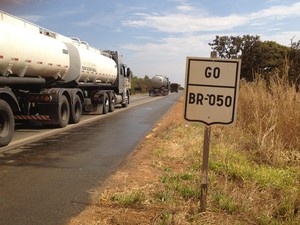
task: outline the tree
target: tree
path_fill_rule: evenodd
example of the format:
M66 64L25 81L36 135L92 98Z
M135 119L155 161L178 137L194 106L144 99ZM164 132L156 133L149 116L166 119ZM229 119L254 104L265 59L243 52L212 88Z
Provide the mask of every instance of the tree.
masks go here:
M290 82L295 84L298 91L300 88L300 41L294 42L293 41L293 37L291 40L291 45L289 54L288 59L288 64L289 68L288 70L289 78Z
M237 36L238 37L232 36L216 36L216 39L211 43L209 43L213 50L218 52L219 57L224 58L239 58L242 60L241 71L241 77L247 80L252 81L257 73L263 74L267 79L275 69L284 72L285 68L284 67L288 49L286 46L283 46L275 42L269 41L261 42L259 36L244 35L243 37Z
M251 48L256 43L260 41L258 36L244 35L243 37L237 36L218 36L217 34L216 39L214 39L212 43L209 43L210 46L212 46L211 48L218 53L219 57L224 58L230 59L233 58L241 58L241 56Z
M150 90L151 86L151 81L149 77L146 74L144 78L140 78L136 76L133 76L131 81L132 93L146 93Z

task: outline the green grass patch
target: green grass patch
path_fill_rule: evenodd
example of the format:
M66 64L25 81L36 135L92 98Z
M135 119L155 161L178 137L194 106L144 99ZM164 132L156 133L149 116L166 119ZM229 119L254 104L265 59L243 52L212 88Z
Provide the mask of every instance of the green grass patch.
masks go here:
M153 151L153 155L157 157L162 157L164 153L166 150L162 148L155 148Z
M111 196L111 201L116 202L122 206L128 207L131 206L141 205L142 203L145 199L145 194L140 190L133 190L135 191L131 191L123 193L116 193Z
M177 201L181 199L189 200L190 199L199 199L200 195L200 187L199 178L196 177L197 175L191 172L187 172L185 173L169 173L161 177L161 182L164 186L164 190L160 191L155 194L156 199L157 199L162 202L166 202Z
M217 207L225 211L230 214L232 214L237 211L238 207L238 205L234 200L233 198L222 193L218 192L214 197L214 202L216 203Z
M173 195L174 197L173 193L170 192L172 191L167 190L163 190L156 192L154 195L154 197L157 201L165 203L166 202L170 202L173 198L174 200Z
M295 182L299 176L295 172L290 169L279 168L271 167L267 165L259 165L252 161L246 156L245 152L239 152L225 148L215 147L217 148L212 149L211 159L209 165L210 169L221 173L225 173L233 180L241 181L245 180L249 180L255 182L262 187L270 187L280 189L285 189L295 187L296 183Z

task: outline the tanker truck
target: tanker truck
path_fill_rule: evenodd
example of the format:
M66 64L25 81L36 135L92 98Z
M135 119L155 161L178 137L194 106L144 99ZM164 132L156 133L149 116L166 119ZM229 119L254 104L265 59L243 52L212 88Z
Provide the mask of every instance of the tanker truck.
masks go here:
M170 83L168 78L164 76L160 75L156 75L152 77L151 82L151 89L149 91L149 96L157 96L162 95L164 96L169 94L169 91Z
M131 88L131 70L123 63L121 55L117 51L101 50L92 47L86 42L82 41L78 38L70 38L54 32L4 12L0 10L0 147L7 145L11 142L16 124L28 121L38 121L42 124L50 124L60 128L64 127L71 123L79 123L82 114L104 114L114 111L116 104L126 107L129 103Z

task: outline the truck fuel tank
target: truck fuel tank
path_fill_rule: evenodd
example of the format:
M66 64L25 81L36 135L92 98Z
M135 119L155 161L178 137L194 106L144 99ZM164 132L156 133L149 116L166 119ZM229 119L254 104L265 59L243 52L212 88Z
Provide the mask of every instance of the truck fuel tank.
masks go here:
M1 75L6 76L12 75L23 77L35 77L52 78L63 77L66 72L69 68L69 55L66 46L62 42L39 33L39 28L31 25L31 29L23 27L10 23L11 21L8 15L4 14L0 20L0 71Z
M157 88L166 87L168 85L168 81L167 78L161 75L156 75L154 76L153 76L151 80L151 84L153 88Z

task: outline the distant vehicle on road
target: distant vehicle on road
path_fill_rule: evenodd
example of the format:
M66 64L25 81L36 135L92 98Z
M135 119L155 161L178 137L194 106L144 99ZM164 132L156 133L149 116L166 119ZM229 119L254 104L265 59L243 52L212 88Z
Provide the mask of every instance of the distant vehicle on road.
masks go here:
M180 87L180 84L176 83L171 83L170 85L170 89L171 93L176 92L177 94Z
M158 95L164 96L169 94L170 84L169 79L167 77L160 75L156 75L152 77L151 82L151 86L152 86L150 90L149 91L149 96L160 96Z

